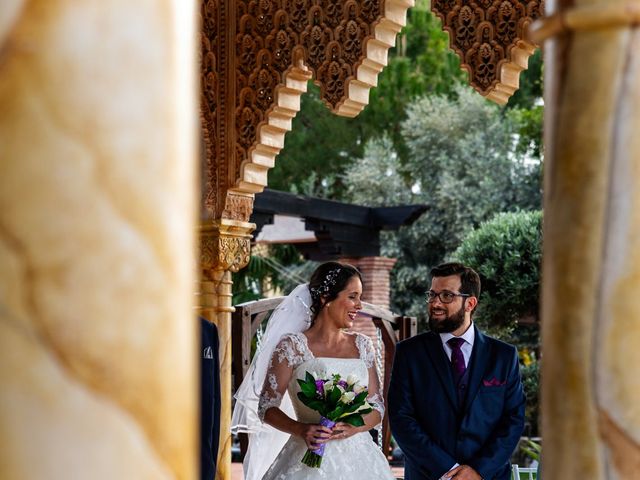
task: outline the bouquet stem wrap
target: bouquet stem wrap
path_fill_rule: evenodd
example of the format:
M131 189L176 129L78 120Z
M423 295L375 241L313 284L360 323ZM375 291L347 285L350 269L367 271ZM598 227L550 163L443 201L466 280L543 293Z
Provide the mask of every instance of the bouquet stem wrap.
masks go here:
M314 451L309 449L307 451L303 457L302 462L309 467L318 468L320 467L324 453L326 444L322 444L318 449ZM326 427L331 428L337 423L321 416L319 424Z

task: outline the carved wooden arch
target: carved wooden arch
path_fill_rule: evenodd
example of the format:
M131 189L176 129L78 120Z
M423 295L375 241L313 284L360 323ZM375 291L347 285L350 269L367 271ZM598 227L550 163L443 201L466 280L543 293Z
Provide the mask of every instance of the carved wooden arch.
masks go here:
M387 50L394 45L396 35L406 22L406 12L414 0L259 0L203 0L201 8L202 20L202 92L201 111L205 156L203 176L203 205L205 218L214 219L224 218L247 222L252 209L253 194L261 191L267 185L267 170L274 166L276 155L284 145L284 136L291 128L291 120L300 109L300 95L305 92L308 80L314 78L320 89L322 101L336 114L351 117L357 115L368 102L369 89L377 84L377 75L387 63Z
M442 21L443 29L449 34L450 46L461 59L461 67L468 72L470 85L487 98L499 104L505 104L509 98L519 87L519 76L521 71L527 68L529 58L539 46L527 38L527 30L533 21L544 16L544 0L432 0L431 9Z

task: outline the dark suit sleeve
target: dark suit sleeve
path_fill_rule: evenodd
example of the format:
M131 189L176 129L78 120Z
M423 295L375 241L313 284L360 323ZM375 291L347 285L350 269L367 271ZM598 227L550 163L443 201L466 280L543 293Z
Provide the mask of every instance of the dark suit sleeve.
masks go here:
M200 389L201 397L200 420L200 429L201 439L200 443L201 457L200 467L202 480L212 480L215 476L219 442L220 422L220 391L219 368L219 342L217 329L215 325L200 317L201 345L201 380Z
M221 396L220 381L219 347L219 337L217 327L212 324L213 329L212 332L213 359L214 363L213 376L214 393L213 400L213 416L212 439L212 445L211 450L214 461L214 466L217 462L217 459L219 447L220 429Z
M403 452L413 465L419 469L421 474L430 479L438 479L450 469L457 461L436 444L432 440L420 425L416 417L416 404L419 400L414 396L411 381L410 368L407 357L402 344L398 344L394 360L388 395L389 417L393 435Z
M514 346L512 348L505 401L501 419L491 436L477 454L466 463L476 470L485 480L493 478L498 469L502 468L509 460L518 443L524 428L525 399L519 369L517 352Z

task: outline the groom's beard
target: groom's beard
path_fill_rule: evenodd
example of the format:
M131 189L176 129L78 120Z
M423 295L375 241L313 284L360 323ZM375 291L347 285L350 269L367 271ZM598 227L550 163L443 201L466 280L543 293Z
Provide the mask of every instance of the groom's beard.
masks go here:
M428 323L431 331L438 333L450 333L458 329L463 325L465 318L464 303L457 312L451 315L448 315L441 319L437 319L429 315Z

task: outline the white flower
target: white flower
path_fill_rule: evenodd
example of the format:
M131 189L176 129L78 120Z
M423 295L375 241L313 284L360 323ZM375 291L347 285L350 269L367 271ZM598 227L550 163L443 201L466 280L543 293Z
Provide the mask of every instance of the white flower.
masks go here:
M342 394L346 393L345 392L345 389L340 385L336 385L336 386L339 390L341 393Z
M356 385L353 390L356 394L359 394L365 390L367 388L361 385Z
M330 391L333 389L334 385L332 380L327 380L329 381L325 382L323 386L324 388L325 396Z
M354 399L356 395L354 392L344 392L340 398L340 401L345 404L347 404L351 403Z
M346 381L348 385L352 385L358 382L358 377L352 374L351 374L347 377Z
M361 406L354 412L352 413L356 413L363 410L367 409L371 409L373 408L371 404L369 404L366 400L362 406Z

